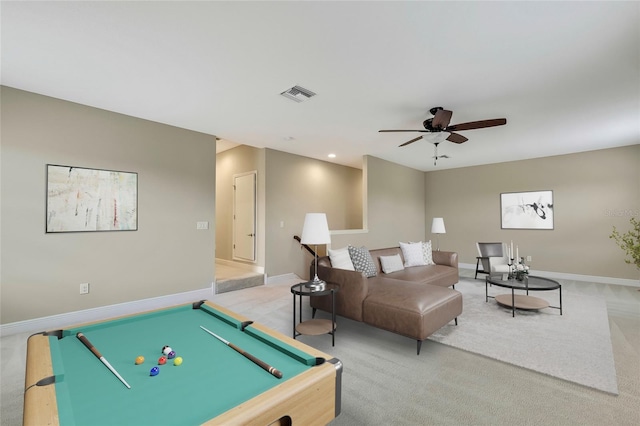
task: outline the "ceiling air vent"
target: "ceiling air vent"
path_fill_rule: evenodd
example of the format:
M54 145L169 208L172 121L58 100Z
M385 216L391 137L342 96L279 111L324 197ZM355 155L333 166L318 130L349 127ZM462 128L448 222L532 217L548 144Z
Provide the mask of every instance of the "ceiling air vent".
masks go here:
M295 86L281 93L284 97L299 103L304 101L316 95L317 94L309 90L299 86Z

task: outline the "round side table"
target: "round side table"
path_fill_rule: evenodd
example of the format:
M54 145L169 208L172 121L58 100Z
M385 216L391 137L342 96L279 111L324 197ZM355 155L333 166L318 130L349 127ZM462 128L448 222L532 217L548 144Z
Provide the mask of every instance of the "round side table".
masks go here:
M299 283L291 287L291 292L293 295L293 339L300 335L313 335L332 334L332 346L335 346L335 332L337 325L335 316L335 293L340 289L337 285L327 283L323 290L314 290L304 285L308 283ZM311 319L304 321L302 319L302 297L312 297L331 296L331 320L327 319ZM296 313L298 310L298 318L296 322ZM296 302L296 296L298 296L298 302Z

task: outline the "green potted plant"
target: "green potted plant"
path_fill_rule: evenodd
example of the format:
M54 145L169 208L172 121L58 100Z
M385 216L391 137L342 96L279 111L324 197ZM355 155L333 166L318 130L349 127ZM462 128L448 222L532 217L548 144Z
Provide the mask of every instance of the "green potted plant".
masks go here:
M626 255L631 258L625 258L625 263L630 264L635 264L636 268L640 269L640 220L633 217L631 217L630 222L632 226L632 229L625 233L619 233L614 225L613 231L609 238L614 239L617 245L625 251Z

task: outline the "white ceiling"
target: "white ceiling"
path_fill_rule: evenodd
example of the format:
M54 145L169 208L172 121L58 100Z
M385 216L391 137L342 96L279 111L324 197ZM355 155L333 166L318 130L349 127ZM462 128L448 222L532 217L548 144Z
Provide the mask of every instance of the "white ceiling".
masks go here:
M1 81L4 85L214 135L228 142L275 149L360 168L363 155L370 155L424 171L469 166L606 148L640 143L640 2L270 2L1 2ZM422 140L400 149L397 145L420 135L416 133L377 133L379 129L422 129L422 121L430 117L429 109L438 105L453 111L452 123L507 117L507 126L459 132L470 139L465 144L441 143L438 153L451 156L433 165L433 145ZM278 94L296 84L316 92L317 96L298 104Z

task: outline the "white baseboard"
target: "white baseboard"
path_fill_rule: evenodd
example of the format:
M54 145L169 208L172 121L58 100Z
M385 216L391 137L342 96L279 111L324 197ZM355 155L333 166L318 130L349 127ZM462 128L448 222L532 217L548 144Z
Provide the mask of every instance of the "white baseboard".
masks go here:
M215 294L214 283L211 287L198 290L123 303L101 307L38 318L0 325L0 337L21 333L35 333L48 330L53 330L73 325L107 319L171 306L206 299L211 299Z
M530 274L547 278L568 280L589 282L618 285L633 287L640 287L640 280L618 278L597 276L574 274L535 270L531 269ZM459 269L469 269L475 272L476 264L471 264L459 263Z

